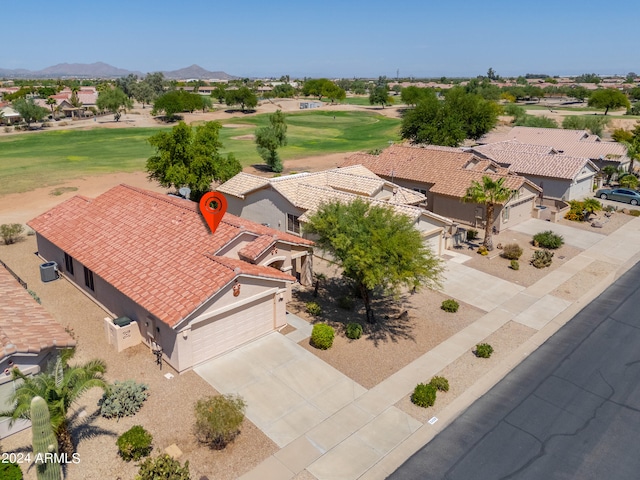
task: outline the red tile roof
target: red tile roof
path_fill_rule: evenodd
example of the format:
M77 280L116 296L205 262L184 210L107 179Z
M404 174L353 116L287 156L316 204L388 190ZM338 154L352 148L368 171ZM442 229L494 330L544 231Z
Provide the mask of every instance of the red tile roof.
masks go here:
M361 164L378 175L388 178L417 182L430 186L429 192L458 198L462 198L473 181L481 182L483 176L488 176L494 179L505 177L505 186L513 190L518 190L524 183L529 184L534 190L540 190L537 186L520 176L511 174L505 169L492 162L480 158L471 153L448 148L442 149L433 146L428 148L394 145L385 150L377 156L365 154L354 154L345 161L342 166Z
M120 184L94 199L75 196L27 223L36 232L59 247L114 287L170 326L176 324L241 273L284 280L293 281L291 276L273 268L251 265L239 259L229 259L216 254L240 235L258 238L268 235L280 242L311 247L313 242L226 213L213 235L202 217L196 203Z
M54 318L40 305L33 298L13 277L4 267L0 265L0 328L0 360L17 353L21 354L36 353L48 348L57 347L63 348L75 346L76 342Z

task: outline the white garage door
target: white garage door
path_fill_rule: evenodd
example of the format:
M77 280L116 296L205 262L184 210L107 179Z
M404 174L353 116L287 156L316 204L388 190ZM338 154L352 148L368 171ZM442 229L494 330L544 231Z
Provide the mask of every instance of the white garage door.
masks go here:
M441 254L440 247L440 232L437 232L427 237L423 237L423 243L431 249L432 253L436 255L436 256Z
M253 302L242 306L195 326L192 330L193 366L267 333L275 329L273 301L274 296L268 296Z

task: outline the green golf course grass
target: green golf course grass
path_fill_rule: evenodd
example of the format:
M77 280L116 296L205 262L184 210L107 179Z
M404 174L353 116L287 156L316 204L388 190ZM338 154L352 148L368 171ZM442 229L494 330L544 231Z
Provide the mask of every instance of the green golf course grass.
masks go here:
M48 131L8 136L0 139L0 195L30 191L40 187L58 185L74 178L108 173L142 171L148 158L154 153L147 140L150 136L171 127L137 128ZM278 150L283 160L308 157L333 153L376 149L388 146L388 142L400 140L398 135L400 120L365 112L317 111L287 114L288 145ZM252 125L238 128L222 128L220 138L224 146L223 153L233 152L243 166L264 163L258 155L253 140L236 138L254 133L256 127L268 125L268 114L223 120L223 124Z

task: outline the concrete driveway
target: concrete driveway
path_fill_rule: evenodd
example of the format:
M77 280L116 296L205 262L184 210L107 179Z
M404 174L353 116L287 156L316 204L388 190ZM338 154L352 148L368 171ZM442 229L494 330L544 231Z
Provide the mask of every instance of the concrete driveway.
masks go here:
M211 360L195 368L195 372L222 394L240 394L247 403L246 416L281 448L290 443L316 426L365 393L366 389L280 333L274 332L224 355Z
M603 240L606 236L598 233L586 231L568 226L536 219L530 219L508 229L527 234L532 236L543 231L551 230L557 234L562 235L566 244L582 249L586 249Z

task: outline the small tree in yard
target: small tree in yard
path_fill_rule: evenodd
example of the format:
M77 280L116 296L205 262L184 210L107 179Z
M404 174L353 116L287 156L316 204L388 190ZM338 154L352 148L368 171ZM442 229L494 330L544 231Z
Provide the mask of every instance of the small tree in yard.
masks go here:
M224 182L240 172L242 168L239 162L231 152L224 157L220 152L223 146L219 139L219 132L222 126L217 122L208 122L194 128L181 121L169 131L163 131L154 135L148 139L149 144L156 149L156 153L147 160L146 167L149 179L155 180L163 187L174 187L176 190L184 186L188 186L192 192L190 200L198 201L202 195L211 189L211 184L214 180Z
M508 201L515 192L505 185L505 176L495 180L488 176L482 176L482 183L473 181L471 186L467 190L465 195L462 199L463 202L471 203L484 204L486 208L485 224L485 237L483 243L487 250L493 250L493 242L492 235L493 231L494 213L496 205L502 204Z
M218 450L224 449L226 445L234 440L236 436L240 433L239 429L244 419L244 413L246 406L245 402L240 396L226 395L218 395L201 399L196 403L195 410L196 423L195 424L195 434L197 439L201 442L206 444L212 448Z
M268 117L270 125L256 130L255 137L255 141L257 146L257 150L259 154L271 169L272 171L277 173L282 172L283 166L280 158L278 154L277 149L287 144L287 136L286 138L287 126L285 120L285 116L280 109Z
M364 302L367 322L374 323L375 319L371 305L373 290L380 287L389 292L398 293L401 287L414 288L424 285L429 286L439 286L443 268L441 262L423 242L419 231L414 228L413 221L407 216L399 214L390 207L373 205L359 198L349 203L343 203L336 201L322 204L305 225L305 232L316 235L316 245L330 254L342 268L344 276L353 281Z
M15 224L4 224L0 225L0 235L6 245L13 244L21 235L24 230L23 224L13 223Z
M13 103L13 108L17 111L27 124L28 128L31 123L40 121L48 115L48 111L47 109L36 104L32 98L28 99L20 98Z
M96 101L96 106L101 110L107 110L114 113L114 119L117 123L121 117L121 110L125 111L132 108L133 104L130 98L119 88L115 87L115 88L106 89L100 93Z

